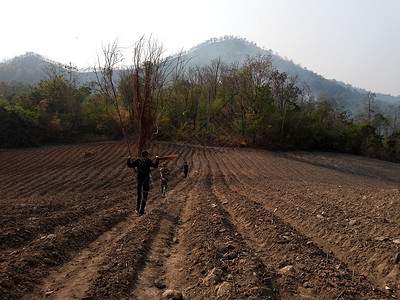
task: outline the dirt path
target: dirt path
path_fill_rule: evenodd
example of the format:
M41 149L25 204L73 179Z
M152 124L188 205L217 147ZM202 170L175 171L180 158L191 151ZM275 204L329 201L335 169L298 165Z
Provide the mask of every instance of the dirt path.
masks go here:
M163 298L186 299L389 299L400 298L400 192L400 165L349 155L297 152L277 153L259 150L194 146L183 144L159 143L150 151L155 155L178 154L178 160L168 162L172 171L166 198L161 197L158 172L154 170L150 196L145 215L138 217L134 212L136 198L134 172L126 167L126 144L119 142L0 151L0 218L1 222L0 241L0 299L159 299ZM182 165L185 160L190 164L189 178L183 178Z

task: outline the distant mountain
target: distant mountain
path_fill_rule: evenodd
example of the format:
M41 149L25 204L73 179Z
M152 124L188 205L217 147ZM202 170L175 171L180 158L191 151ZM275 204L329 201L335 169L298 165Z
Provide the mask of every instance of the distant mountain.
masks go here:
M12 82L10 81L24 82L34 84L38 83L43 78L44 70L52 64L55 63L46 59L42 56L38 54L31 52L27 52L26 54L12 58L12 59L0 63L0 81L5 81Z
M336 107L344 107L346 111L352 114L356 114L360 112L362 108L362 100L368 91L354 87L348 84L338 81L325 79L323 76L319 75L273 53L273 51L260 48L256 44L241 38L229 36L219 38L213 38L186 51L184 55L188 60L187 67L202 66L209 65L212 60L220 58L227 63L237 63L241 64L248 56L254 56L257 54L264 54L271 55L273 64L280 72L286 72L291 75L299 75L299 82L307 83L316 97L321 94L325 94ZM45 78L44 70L52 64L59 64L51 61L38 54L28 52L28 53L0 63L0 81L16 81L37 84L40 80ZM395 97L390 95L380 94L377 93L376 102L378 106L381 110L385 110L389 104L400 104L400 96ZM82 70L79 75L81 83L96 80L93 72Z
M52 66L56 65L60 65L60 63L50 60L38 54L32 52L28 52L24 54L5 61L0 63L0 81L13 82L11 81L28 83L34 85L41 81L46 79L46 69ZM81 70L79 73L81 84L93 80L97 80L92 72Z
M185 55L191 58L187 66L201 66L209 64L211 60L220 58L227 63L242 63L247 56L254 56L259 53L269 55L271 55L273 65L281 72L286 72L291 75L299 75L299 81L307 83L316 97L321 94L325 94L337 108L342 106L350 113L356 114L360 112L362 108L362 100L368 91L350 85L339 81L325 79L323 76L319 75L275 54L270 50L265 50L259 47L254 43L248 41L242 38L227 36L221 38L213 38L187 51ZM376 93L376 104L383 110L391 103L400 104L400 96L395 97L390 95L380 94Z

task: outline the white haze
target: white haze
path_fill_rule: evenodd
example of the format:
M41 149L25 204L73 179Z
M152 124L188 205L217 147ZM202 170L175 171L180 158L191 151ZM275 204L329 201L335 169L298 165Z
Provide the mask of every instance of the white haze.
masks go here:
M99 0L71 0L67 1L41 0L2 1L0 60L14 57L29 51L43 55L49 59L63 63L71 63L81 68L93 66L104 45L113 42L118 38L120 46L130 46L144 35L148 37L151 35L163 44L167 54L189 49L211 38L231 35L244 38L293 61L329 79L336 79L373 92L400 95L400 0L204 0L200 1L186 0L115 0L111 1Z

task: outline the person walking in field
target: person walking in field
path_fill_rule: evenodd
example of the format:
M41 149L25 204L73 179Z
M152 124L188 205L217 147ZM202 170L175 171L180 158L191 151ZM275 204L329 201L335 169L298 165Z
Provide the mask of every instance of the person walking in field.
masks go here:
M136 159L133 162L131 156L128 156L127 165L130 168L134 168L137 173L137 203L136 210L140 217L142 215L145 213L145 208L148 196L149 189L150 183L150 168L158 168L159 162L162 159L156 156L156 161L155 163L149 158L150 154L148 151L143 151L141 154L142 158Z
M188 163L185 161L183 166L184 178L186 178L188 174Z
M162 166L161 170L160 168L161 187L162 196L165 197L166 191L167 191L168 183L168 175L170 174L170 170L167 166L167 163L163 163Z

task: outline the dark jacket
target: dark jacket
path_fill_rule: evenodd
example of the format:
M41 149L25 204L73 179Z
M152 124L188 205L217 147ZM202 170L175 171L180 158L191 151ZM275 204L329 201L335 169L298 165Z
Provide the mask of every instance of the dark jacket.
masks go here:
M137 168L142 160L144 160L145 164L145 166L144 173L142 173L138 172L137 176L137 180L142 181L150 177L150 167L157 168L159 164L160 158L157 158L155 163L151 162L153 161L148 158L139 159L135 159L132 163L132 159L130 158L128 158L127 162L127 166L130 168Z

